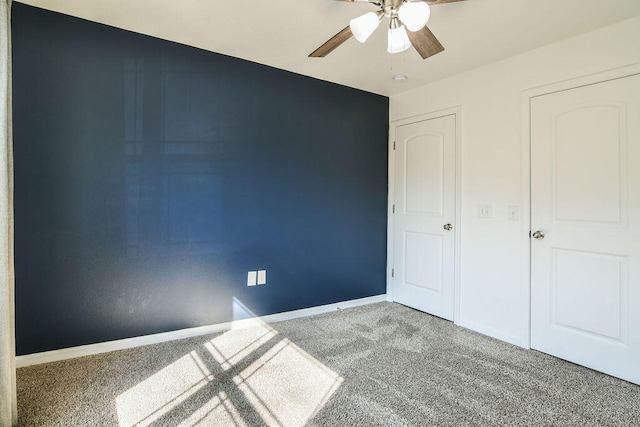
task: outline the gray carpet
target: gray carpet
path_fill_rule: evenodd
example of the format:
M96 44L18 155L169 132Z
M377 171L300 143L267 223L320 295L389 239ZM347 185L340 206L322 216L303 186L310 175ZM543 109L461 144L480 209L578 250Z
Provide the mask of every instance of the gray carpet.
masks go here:
M260 324L241 330L19 369L17 374L20 426L238 425L261 426L279 425L342 426L468 426L477 425L640 426L640 387L535 351L527 351L458 327L449 322L391 303L382 303L267 325Z

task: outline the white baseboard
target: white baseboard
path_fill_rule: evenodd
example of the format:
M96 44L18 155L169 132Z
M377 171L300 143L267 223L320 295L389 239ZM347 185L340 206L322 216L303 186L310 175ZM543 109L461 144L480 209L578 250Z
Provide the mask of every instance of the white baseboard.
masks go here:
M523 341L520 337L513 335L504 333L493 328L474 322L461 318L457 325L488 336L520 347L527 348L527 347L523 345Z
M146 345L199 336L224 332L233 329L240 329L255 326L257 320L266 323L272 323L326 313L333 311L387 301L387 294L374 296L314 307L241 320L174 331L143 336L106 342L86 345L19 356L16 357L16 367L19 368L58 361L137 347Z

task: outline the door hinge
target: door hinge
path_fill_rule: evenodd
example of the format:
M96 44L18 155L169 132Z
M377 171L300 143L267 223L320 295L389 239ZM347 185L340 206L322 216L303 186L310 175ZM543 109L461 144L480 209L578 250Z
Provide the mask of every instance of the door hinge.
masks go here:
M392 213L395 213L395 203L392 207Z
M529 238L533 237L532 236L532 233L530 229L529 234Z
M392 269L391 273L392 279L394 276L395 271L396 270Z
M396 150L396 141L393 141L393 150Z

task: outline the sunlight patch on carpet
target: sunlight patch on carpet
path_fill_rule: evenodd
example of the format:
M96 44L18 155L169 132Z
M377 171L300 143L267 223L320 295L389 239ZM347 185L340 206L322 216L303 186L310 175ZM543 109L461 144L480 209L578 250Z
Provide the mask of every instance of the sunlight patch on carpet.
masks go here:
M116 407L120 426L142 426L151 424L171 411L207 384L213 377L199 356L195 352L191 352L120 395L116 399Z
M282 339L260 358L233 378L236 384L267 425L296 426L305 425L324 405L340 386L344 379L315 359L288 339Z
M298 426L306 424L325 404L341 385L344 379L258 318L240 320L241 327L234 328L208 341L120 395L116 399L117 414L120 426L144 426L157 423L186 426L201 424L210 425L251 425L260 420L270 426Z

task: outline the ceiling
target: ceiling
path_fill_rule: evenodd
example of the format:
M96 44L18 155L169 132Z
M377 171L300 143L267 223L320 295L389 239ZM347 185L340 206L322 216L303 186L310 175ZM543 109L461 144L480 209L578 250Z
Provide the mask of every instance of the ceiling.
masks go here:
M352 3L330 0L245 0L241 2L213 0L20 0L23 3L232 56L379 94L389 96L539 47L640 15L640 0L470 0L433 6L428 26L444 46L445 51L423 61L414 49L391 55L386 52L386 19L365 44L358 43L353 37L325 58L308 58L308 54L347 25L350 19L378 8L368 3ZM393 82L392 76L405 73L410 79L402 83Z

